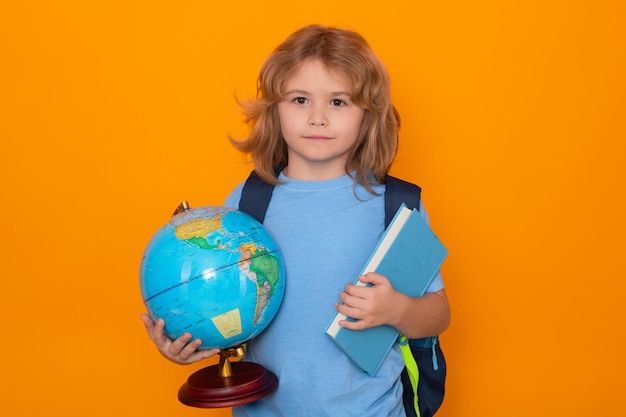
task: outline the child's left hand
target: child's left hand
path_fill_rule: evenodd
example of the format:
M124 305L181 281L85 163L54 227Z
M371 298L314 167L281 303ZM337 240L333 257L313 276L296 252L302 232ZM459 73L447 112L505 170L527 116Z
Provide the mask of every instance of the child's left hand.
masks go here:
M381 274L371 272L359 277L359 281L371 285L365 286L359 286L352 284L347 284L339 296L343 304L337 303L335 307L337 311L357 321L351 321L343 320L339 322L339 326L355 330L360 330L385 324L393 325L397 322L399 313L402 309L406 296L396 291L389 280Z

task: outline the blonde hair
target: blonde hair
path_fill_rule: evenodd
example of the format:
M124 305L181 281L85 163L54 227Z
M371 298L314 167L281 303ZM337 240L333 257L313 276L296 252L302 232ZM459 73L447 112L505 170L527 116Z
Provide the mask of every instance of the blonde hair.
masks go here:
M371 185L382 182L396 155L400 120L399 115L391 102L389 78L385 67L362 36L353 31L317 25L311 25L296 31L274 50L262 65L258 78L256 100L241 104L246 121L250 126L250 136L245 140L230 139L231 143L242 152L251 156L257 174L265 181L272 184L278 184L274 171L275 166L288 164L287 147L282 135L276 104L284 100L284 84L305 60L320 60L327 68L345 74L353 83L352 102L365 109L363 121L355 143L349 154L346 166L346 173L355 172L354 180L373 193Z

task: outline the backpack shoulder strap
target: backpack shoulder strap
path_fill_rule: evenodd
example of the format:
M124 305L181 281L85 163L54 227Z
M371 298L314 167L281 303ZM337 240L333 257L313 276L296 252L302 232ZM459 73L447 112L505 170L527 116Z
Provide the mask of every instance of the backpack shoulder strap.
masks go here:
M275 186L262 180L258 174L253 170L250 174L243 187L239 203L239 209L255 218L259 223L263 223L272 194ZM274 169L274 174L277 178L284 168L284 164L278 164Z
M411 209L420 209L421 188L419 186L392 176L388 175L387 174L385 182L386 186L385 197L385 226L388 226L402 203L406 204L407 207Z
M263 223L266 213L273 191L274 185L267 183L260 178L257 173L253 170L250 174L243 187L239 203L239 209L256 219L259 223Z

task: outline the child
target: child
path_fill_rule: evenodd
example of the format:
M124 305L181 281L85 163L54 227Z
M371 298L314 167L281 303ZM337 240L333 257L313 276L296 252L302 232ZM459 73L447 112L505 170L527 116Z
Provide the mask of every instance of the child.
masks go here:
M396 345L373 378L359 371L324 333L335 309L357 321L340 323L345 327L358 330L383 324L391 325L411 339L440 334L448 327L450 312L442 280L439 273L423 298L411 298L395 291L386 277L373 273L358 278L370 287L350 285L369 257L384 229L384 187L381 183L396 154L399 117L391 102L388 77L385 68L361 36L352 31L318 26L308 26L293 33L268 58L260 70L257 100L244 106L252 130L247 141L231 141L240 150L251 155L256 172L267 182L276 184L263 224L279 245L286 267L286 290L280 310L266 330L248 343L247 360L259 363L278 376L279 386L276 392L256 402L233 408L233 416L373 416L404 416L400 374L405 365ZM143 318L152 339L165 357L177 363L191 363L212 355L217 351L195 351L201 342L187 333L173 342L163 335L163 320L153 323L145 314ZM243 182L226 199L225 205L238 208ZM272 168L282 164L284 168L277 179ZM419 213L427 216L422 206Z

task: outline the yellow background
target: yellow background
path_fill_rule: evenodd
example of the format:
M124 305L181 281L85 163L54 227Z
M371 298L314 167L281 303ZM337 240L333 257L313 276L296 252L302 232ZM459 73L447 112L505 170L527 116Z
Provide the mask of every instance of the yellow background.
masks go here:
M145 244L182 199L194 206L218 204L251 169L225 139L228 134L244 137L246 130L234 98L254 95L256 72L271 49L299 26L315 22L352 28L362 33L389 67L395 103L403 118L400 152L392 173L421 184L434 228L451 251L443 269L453 313L453 324L441 339L449 362L448 396L438 416L624 416L624 320L626 316L624 250L626 199L625 56L625 7L622 1L392 1L373 3L353 0L285 1L2 1L0 8L0 209L1 213L0 366L1 416L226 416L230 410L199 410L179 405L175 393L191 372L213 361L182 368L162 359L147 337L139 317L143 309L138 286L138 268Z

